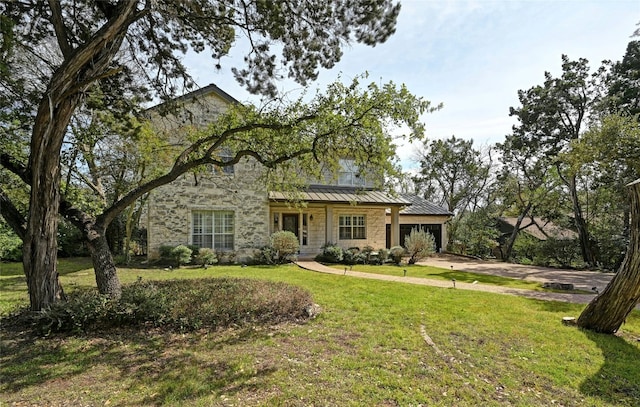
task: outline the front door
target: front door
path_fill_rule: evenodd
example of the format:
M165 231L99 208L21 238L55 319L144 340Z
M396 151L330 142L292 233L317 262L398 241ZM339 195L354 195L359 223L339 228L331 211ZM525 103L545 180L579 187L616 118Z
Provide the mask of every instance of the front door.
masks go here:
M299 238L299 214L282 214L283 222L283 231L289 231L295 234L295 236Z

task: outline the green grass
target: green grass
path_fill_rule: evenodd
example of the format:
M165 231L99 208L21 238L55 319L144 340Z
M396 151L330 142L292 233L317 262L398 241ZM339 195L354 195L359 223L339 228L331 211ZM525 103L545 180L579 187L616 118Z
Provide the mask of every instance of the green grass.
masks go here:
M542 288L540 283L529 281L485 274L452 270L430 266L420 265L404 265L400 266L392 265L362 265L358 264L353 266L335 265L330 266L343 271L346 266L349 270L377 274L399 276L403 276L406 269L406 276L431 279L451 281L453 278L458 282L472 283L476 281L481 284L495 285L512 288L517 288L541 291L552 291Z
M427 287L308 272L293 266L269 267L220 267L204 269L159 270L119 269L120 280L194 278L223 276L256 278L290 283L308 289L323 309L321 316L304 325L287 325L184 334L152 330L147 331L119 330L75 337L61 336L34 340L3 330L0 352L0 405L22 404L37 405L171 405L222 406L232 405L339 406L498 406L507 405L530 406L560 405L571 406L637 406L640 394L640 313L634 311L618 336L600 335L561 325L562 316L578 316L583 305L531 300L519 297L478 292ZM82 269L61 275L65 289L95 285L91 269ZM422 338L422 328L439 348L440 354ZM16 302L6 298L3 283L0 300L5 308ZM0 280L12 277L3 273Z

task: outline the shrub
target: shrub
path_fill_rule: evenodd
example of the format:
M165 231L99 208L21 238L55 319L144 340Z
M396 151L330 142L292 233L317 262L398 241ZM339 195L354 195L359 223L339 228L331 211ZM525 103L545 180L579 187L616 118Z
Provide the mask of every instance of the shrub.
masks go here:
M11 323L26 328L34 328L39 334L48 334L52 332L80 332L95 329L144 325L163 326L180 331L188 331L204 327L214 329L260 323L269 325L286 321L299 321L310 317L308 310L313 304L311 295L304 289L283 283L233 278L218 278L212 279L145 281L139 279L135 283L124 286L120 300L112 300L100 294L94 289L78 289L69 294L68 301L55 303L46 311L34 313L25 308L21 312L11 315Z
M188 246L182 245L178 245L171 250L171 257L177 264L179 266L190 263L191 261L192 250L187 247Z
M435 253L435 240L432 234L423 230L420 230L413 228L410 233L405 239L405 246L410 257L407 264L414 264L419 260Z
M315 260L320 262L331 263L338 263L342 262L344 255L342 248L334 243L329 242L322 246L323 252L317 256L316 256Z
M160 246L158 250L159 250L160 259L166 262L170 262L172 259L172 255L171 253L174 247L175 246L163 245L161 246Z
M364 262L365 264L369 264L373 262L374 260L372 255L374 251L373 247L368 245L362 249L361 253L364 257Z
M265 246L256 250L254 253L252 260L253 264L264 265L271 265L275 264L277 255L276 251L270 246Z
M405 249L401 246L395 246L391 248L389 252L389 256L394 264L399 265L400 265L402 259L405 254Z
M216 254L214 250L209 248L200 248L197 254L194 259L196 263L204 267L208 265L212 265L218 263L218 259Z
M297 253L299 249L299 239L295 235L295 234L289 231L279 231L272 234L270 238L270 246L276 251L276 262L280 264L290 261Z
M350 265L359 264L365 264L365 256L358 247L352 247L344 251L343 256L343 263Z
M379 264L383 264L388 260L389 256L389 250L388 250L385 248L381 248L378 250L377 259L377 263Z

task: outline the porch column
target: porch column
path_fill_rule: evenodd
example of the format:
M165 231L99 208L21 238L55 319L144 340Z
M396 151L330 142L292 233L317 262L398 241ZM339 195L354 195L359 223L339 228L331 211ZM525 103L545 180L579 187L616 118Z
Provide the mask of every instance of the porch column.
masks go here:
M331 206L327 205L325 209L326 210L326 214L325 237L325 243L331 242L333 243L337 243L334 239L333 226L333 209Z
M400 245L400 235L399 218L399 214L400 208L396 206L391 207L391 246L391 247Z

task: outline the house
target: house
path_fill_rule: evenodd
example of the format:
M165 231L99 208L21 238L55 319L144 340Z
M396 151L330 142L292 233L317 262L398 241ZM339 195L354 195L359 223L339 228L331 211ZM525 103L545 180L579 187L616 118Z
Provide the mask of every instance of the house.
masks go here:
M341 171L336 180L311 183L306 190L300 192L298 199L305 205L293 206L285 193L274 191L268 191L261 177L265 169L254 158L246 157L235 165L219 168L211 167L204 173L182 175L171 183L158 188L149 195L147 215L148 251L150 257L158 256L160 246L188 244L236 253L238 259L250 258L257 249L268 244L270 234L282 230L292 231L300 240L300 256L312 257L321 252L322 246L329 242L337 244L343 248L371 246L375 249L397 245L403 241L402 231L409 225L426 226L438 234L437 241L446 241L446 228L444 224L451 214L438 212L432 206L429 213L418 210L414 213L408 210L416 200L408 195L393 196L373 188L371 183L361 178L352 160L340 160ZM187 143L185 129L189 126L204 126L227 108L231 104L239 102L216 86L210 85L171 101L179 107L176 114L161 115L163 104L150 109L149 115L155 127L169 135L173 144ZM423 199L418 206L427 207Z

